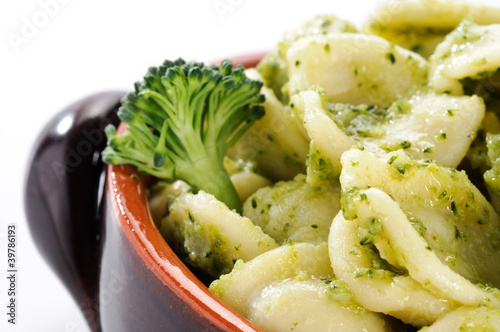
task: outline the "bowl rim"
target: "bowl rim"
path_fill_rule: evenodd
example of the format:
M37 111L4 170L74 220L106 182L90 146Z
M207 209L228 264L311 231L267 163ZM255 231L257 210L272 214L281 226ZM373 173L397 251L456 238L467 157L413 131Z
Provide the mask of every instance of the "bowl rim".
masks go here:
M146 190L135 168L129 165L107 165L107 191L111 196L111 206L121 228L143 262L153 273L156 277L199 315L207 320L221 330L234 331L263 332L263 330L237 312L212 293L188 268L177 256L166 242L153 221L146 199ZM242 65L246 68L255 67L258 62L268 52L257 52L230 57L234 65ZM215 65L221 61L214 61Z

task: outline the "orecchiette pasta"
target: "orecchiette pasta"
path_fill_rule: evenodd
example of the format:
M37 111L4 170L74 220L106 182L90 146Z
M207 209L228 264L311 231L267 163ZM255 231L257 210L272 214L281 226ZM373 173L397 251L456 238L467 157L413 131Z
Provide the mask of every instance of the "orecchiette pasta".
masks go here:
M372 188L379 188L392 197L409 217L411 221L420 231L423 237L439 258L453 270L474 282L488 283L498 287L500 283L500 267L496 263L500 258L500 253L496 248L500 248L500 233L495 230L500 229L500 218L478 189L470 182L465 173L440 166L434 163L415 161L400 151L393 152L382 160L367 152L354 149L342 155L343 170L341 181L343 190L351 188L367 189Z
M150 205L155 221L170 244L187 262L214 278L209 289L238 312L268 331L450 331L500 331L500 134L500 70L500 10L446 0L392 0L375 12L361 34L355 26L332 15L318 16L287 32L276 47L257 67L246 71L247 76L263 82L265 116L257 122L227 154L224 165L244 205L242 216L203 191L194 194L188 185L159 183L151 188Z
M185 193L180 195L170 206L170 215L163 220L161 232L170 242L186 252L192 264L217 278L222 273L228 273L232 268L236 260L240 259L247 261L277 246L276 242L262 231L260 227L256 226L247 218L241 216L237 213L228 209L226 205L216 200L214 196L201 191L197 194Z
M419 53L427 57L433 53L435 48L444 38L453 29L466 17L470 17L480 24L490 24L500 22L500 9L474 5L465 1L453 0L424 0L420 1L402 0L391 0L378 8L370 17L363 30L368 33L377 35L406 48Z
M428 65L427 61L417 54L390 43L379 37L362 34L351 33L333 34L303 38L294 43L288 50L286 57L289 74L289 91L290 96L316 85L321 86L324 90L328 101L355 104L372 104L389 106L393 101L408 96L411 90L424 84L427 80L427 73Z
M291 113L287 111L285 107L275 96L272 90L264 86L261 91L265 96L267 100L263 104L266 110L265 116L256 122L254 126L246 133L229 153L230 156L236 159L248 159L255 160L263 174L275 180L288 180L293 178L297 173L305 171L305 160L309 147L309 143L301 133ZM249 77L256 79L262 79L258 73L252 70L247 72Z
M307 183L305 175L299 175L292 181L280 182L271 187L263 188L255 192L244 204L243 215L249 218L267 234L273 238L280 244L288 242L301 242L318 243L327 241L331 222L340 209L340 186L324 182L312 186Z
M329 109L322 101L320 93L313 91L303 91L292 97L293 109L298 118L302 118L302 122L311 140L315 142L319 151L332 162L334 171L340 173L340 158L343 152L355 145L359 145L376 154L381 155L394 150L402 149L417 159L433 159L445 166L456 167L466 154L474 138L484 116L485 109L483 101L476 96L468 96L454 97L446 95L436 95L432 93L422 93L416 94L407 100L395 102L384 114L361 113L360 108L352 107L349 111L358 112L348 124L353 132L349 136L345 129L341 130L338 124L347 126L343 123L334 121L338 113L334 105ZM376 127L377 131L374 135L366 131ZM370 119L377 124L370 123Z
M500 309L483 306L478 307L461 307L447 314L429 327L425 327L419 331L423 332L444 332L467 331L500 331Z
M361 244L358 229L359 225L354 221L345 219L340 212L333 221L328 244L331 263L336 277L348 284L356 300L364 307L372 311L385 313L395 317L407 323L419 326L432 324L436 320L458 305L440 294L435 294L425 288L411 277L404 273L398 274L381 258L371 246Z
M413 226L399 206L389 195L378 189L372 188L365 190L356 190L347 194L348 203L344 205L344 214L349 216L355 215L354 219L358 221L358 230L361 234L359 242L368 243L373 243L385 260L397 262L397 267L401 268L424 288L440 297L452 300L458 303L466 305L478 305L484 303L500 303L497 299L474 285L470 281L453 271L446 265L442 263L429 245Z
M232 272L211 284L210 289L228 304L268 331L339 331L347 325L350 330L362 330L368 326L374 331L393 331L389 320L382 315L373 313L361 307L354 301L347 285L334 279L329 263L327 249L325 244L315 245L303 243L292 245L285 245L261 255L246 264L239 260Z
M463 94L463 88L460 80L470 77L474 79L477 79L486 77L500 68L500 24L495 24L484 26L475 24L470 18L463 22L439 44L431 58L430 81L431 86L438 92L445 92L457 95Z

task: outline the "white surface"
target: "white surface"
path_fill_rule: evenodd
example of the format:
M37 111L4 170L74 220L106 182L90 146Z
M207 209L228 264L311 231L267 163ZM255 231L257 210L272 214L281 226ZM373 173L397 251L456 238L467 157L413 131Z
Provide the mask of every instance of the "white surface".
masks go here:
M0 5L0 87L2 123L0 132L1 170L3 181L1 187L0 242L0 331L45 331L84 332L88 329L73 300L36 251L26 224L22 199L24 176L30 148L42 127L58 110L81 97L97 91L113 89L131 89L134 82L141 78L148 66L158 65L165 59L185 58L206 61L249 52L268 50L275 44L283 30L294 25L296 21L321 13L333 13L360 25L375 2L368 0L331 1L207 0L190 1L150 0L136 1L56 0L26 0L22 1L2 1ZM18 223L18 263L19 267L17 325L7 324L6 239L6 223ZM9 40L14 34L25 39L17 47ZM36 23L41 27L28 31L26 22ZM48 7L41 5L47 3L58 4ZM493 5L497 0L489 0Z

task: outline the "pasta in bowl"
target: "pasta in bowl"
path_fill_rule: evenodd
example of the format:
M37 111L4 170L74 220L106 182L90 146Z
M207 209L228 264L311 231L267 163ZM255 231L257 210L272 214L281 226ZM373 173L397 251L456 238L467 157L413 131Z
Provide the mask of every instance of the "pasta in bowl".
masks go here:
M247 70L245 75L263 82L265 115L226 153L226 167L244 204L241 215L232 211L206 192L174 193L175 184L160 183L150 198L154 202L160 197L169 202L157 215L162 233L190 265L203 270L215 279L208 288L242 315L269 331L300 330L338 330L345 326L352 330L384 330L419 329L439 331L499 329L500 221L497 205L495 144L499 130L496 77L500 64L498 57L500 11L448 1L398 1L399 10L387 22L376 22L377 12L361 33L351 24L332 16L319 16L286 33L277 47L260 62L255 70ZM422 12L422 22L408 15L413 10ZM391 9L392 1L378 13ZM235 228L248 236L236 235Z

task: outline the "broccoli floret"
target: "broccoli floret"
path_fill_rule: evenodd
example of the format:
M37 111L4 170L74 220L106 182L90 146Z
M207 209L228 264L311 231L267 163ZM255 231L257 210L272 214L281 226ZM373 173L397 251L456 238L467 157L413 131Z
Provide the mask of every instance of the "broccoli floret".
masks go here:
M173 61L165 61L162 66L150 68L143 81L135 84L135 91L124 97L118 115L127 126L128 132L117 136L115 127L111 125L106 128L108 146L103 152L103 160L109 164L129 164L136 166L138 170L166 180L183 180L191 185L194 190L203 190L212 194L230 208L240 211L242 204L223 166L223 159L227 150L265 113L262 106L251 104L264 102L264 96L260 94L261 82L247 78L242 66L233 67L231 61L225 60L218 66L206 66L202 63L186 63L183 59Z

